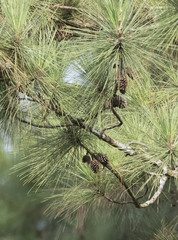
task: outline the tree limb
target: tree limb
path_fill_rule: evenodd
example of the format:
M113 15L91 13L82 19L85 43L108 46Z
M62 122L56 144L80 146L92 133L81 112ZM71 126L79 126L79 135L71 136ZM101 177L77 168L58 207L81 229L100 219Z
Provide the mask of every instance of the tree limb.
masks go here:
M56 113L57 116L67 116L71 123L72 124L57 125L55 126L35 124L27 121L26 120L18 119L22 122L35 127L42 128L51 128L65 127L78 126L87 130L88 130L97 137L112 146L116 148L120 151L122 151L126 154L130 156L137 155L135 154L140 154L140 152L134 150L129 146L132 144L137 144L142 145L146 147L149 147L146 145L141 143L135 142L131 142L127 144L124 144L119 142L105 134L102 130L100 133L100 131L90 126L85 125L83 120L81 119L76 119L76 120L71 116L61 112L58 108L57 110L52 103L50 103L49 108ZM172 177L178 178L178 173L177 169L173 170L168 168L167 175L171 176ZM149 160L153 158L153 157L147 154L142 152L142 158L146 160ZM122 121L116 111L112 108L113 113L117 118L120 122L122 125ZM160 167L163 163L161 160L156 161L158 162L153 162L153 165ZM35 102L40 103L39 100L30 95L30 96ZM40 100L44 101L46 100L42 99Z
M100 139L106 142L110 145L114 147L119 149L121 151L126 152L124 153L131 155L129 156L135 155L135 151L130 147L115 140L111 138L107 135L105 133L101 132L98 130L94 128L89 126L90 127L88 127L82 123L81 122L81 127L85 129L89 129L89 131Z
M140 153L132 149L129 145L130 144L124 144L119 142L114 139L113 139L101 131L101 132L98 130L92 127L88 127L86 126L82 123L80 123L80 125L82 128L89 129L90 132L94 135L100 139L104 141L110 145L116 148L118 148L119 151L123 151L126 154L130 156L134 156L135 155ZM169 168L168 169L166 175L168 175L177 179L178 177L178 173L177 169L173 170ZM142 158L146 160L150 160L153 158L152 156L142 152ZM153 166L154 165L159 167L163 165L163 162L160 160L153 162ZM146 147L148 146L144 145L142 145ZM141 145L140 143L139 145Z

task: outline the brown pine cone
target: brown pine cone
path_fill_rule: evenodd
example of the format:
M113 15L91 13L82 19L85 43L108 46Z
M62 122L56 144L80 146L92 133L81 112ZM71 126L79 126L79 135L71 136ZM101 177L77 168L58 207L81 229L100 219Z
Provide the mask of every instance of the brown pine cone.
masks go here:
M126 68L126 72L129 78L131 78L133 80L134 79L133 74L133 72L131 68L127 67Z
M105 155L101 153L97 153L95 156L96 159L104 166L106 166L109 161L106 155Z
M92 159L90 163L91 168L94 173L97 173L99 170L99 164L97 160L96 159Z
M127 79L125 75L121 75L120 78L120 80L119 89L122 94L125 94L127 85Z
M88 165L91 161L91 159L89 155L84 155L82 159L83 164L84 163L88 163Z
M113 97L112 102L113 107L118 107L122 109L126 107L127 103L126 99L122 96L117 96L117 95Z

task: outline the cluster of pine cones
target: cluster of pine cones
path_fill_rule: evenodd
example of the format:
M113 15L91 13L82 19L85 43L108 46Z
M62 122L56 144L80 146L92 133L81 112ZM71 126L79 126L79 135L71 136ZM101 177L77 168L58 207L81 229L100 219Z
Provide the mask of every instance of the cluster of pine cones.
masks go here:
M105 155L101 153L95 153L97 154L92 154L91 158L88 154L86 155L84 155L82 159L83 163L88 163L90 165L91 169L94 173L97 173L99 170L99 163L100 163L104 166L106 166L107 165L109 161L106 155Z
M126 67L125 70L126 71L123 71L121 75L119 71L118 70L117 76L118 80L117 85L118 83L117 87L122 94L124 94L126 93L127 81L127 76L133 80L133 73L131 69L131 68ZM115 94L112 99L106 101L104 105L104 109L111 109L111 107L117 107L121 109L126 108L127 104L126 98L124 96L118 95ZM113 68L116 68L116 64L114 64Z

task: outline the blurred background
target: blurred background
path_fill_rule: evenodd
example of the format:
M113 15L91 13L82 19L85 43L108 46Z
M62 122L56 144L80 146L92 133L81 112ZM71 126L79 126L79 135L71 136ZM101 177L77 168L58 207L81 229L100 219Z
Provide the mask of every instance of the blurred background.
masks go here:
M25 188L20 182L16 175L11 174L10 168L16 163L18 162L18 157L13 154L12 151L13 150L11 145L7 138L1 136L0 143L0 240L25 240L48 239L55 239L52 236L53 229L55 228L55 223L51 222L44 216L43 211L43 204L41 203L42 199L38 196L33 193L29 193L29 188L25 186ZM48 237L50 233L51 237Z

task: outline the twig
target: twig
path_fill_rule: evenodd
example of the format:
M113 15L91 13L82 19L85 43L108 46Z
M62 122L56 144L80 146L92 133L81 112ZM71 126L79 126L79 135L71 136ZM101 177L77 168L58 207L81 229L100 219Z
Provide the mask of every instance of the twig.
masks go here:
M16 118L16 119L23 123L27 124L34 127L41 128L48 128L49 129L60 128L74 126L72 124L68 124L58 125L51 126L53 125L43 125L37 124L27 121L23 119L21 119L17 117Z
M117 177L121 183L125 188L128 194L129 194L133 201L136 207L139 208L140 206L140 205L135 197L133 193L129 187L125 182L118 171L112 168L112 167L108 162L105 167Z
M103 133L108 130L114 129L114 128L122 126L120 124L116 124L116 125L105 127L107 128L102 129L101 133L102 131Z
M119 128L123 123L123 122L119 115L117 113L112 106L111 109L113 113L120 123L118 126Z
M140 204L140 207L143 208L148 206L154 203L160 195L161 194L165 184L168 178L168 177L164 175L164 176L161 177L159 181L160 183L160 184L157 191L155 192L151 199L147 201L144 203Z
M24 101L35 102L33 99L23 97L23 98L18 97L19 102L20 101Z
M91 156L94 155L93 152L89 151L91 150L87 148L84 144L80 142L80 146L84 148Z
M135 141L130 141L132 142L128 142L127 145L129 146L134 144L137 145L145 146L145 147L149 148L149 146L143 143L142 143Z
M137 201L142 198L147 194L148 190L148 186L146 184L146 189L145 193L141 196L137 198Z
M72 10L80 11L81 9L75 7L69 6L65 6L57 4L53 5L53 7L54 7L63 9ZM52 4L51 3L51 5L52 5Z
M119 202L115 200L112 199L105 194L105 193L98 189L97 192L99 194L105 198L106 200L112 203L123 205L124 204L134 204L134 202Z

